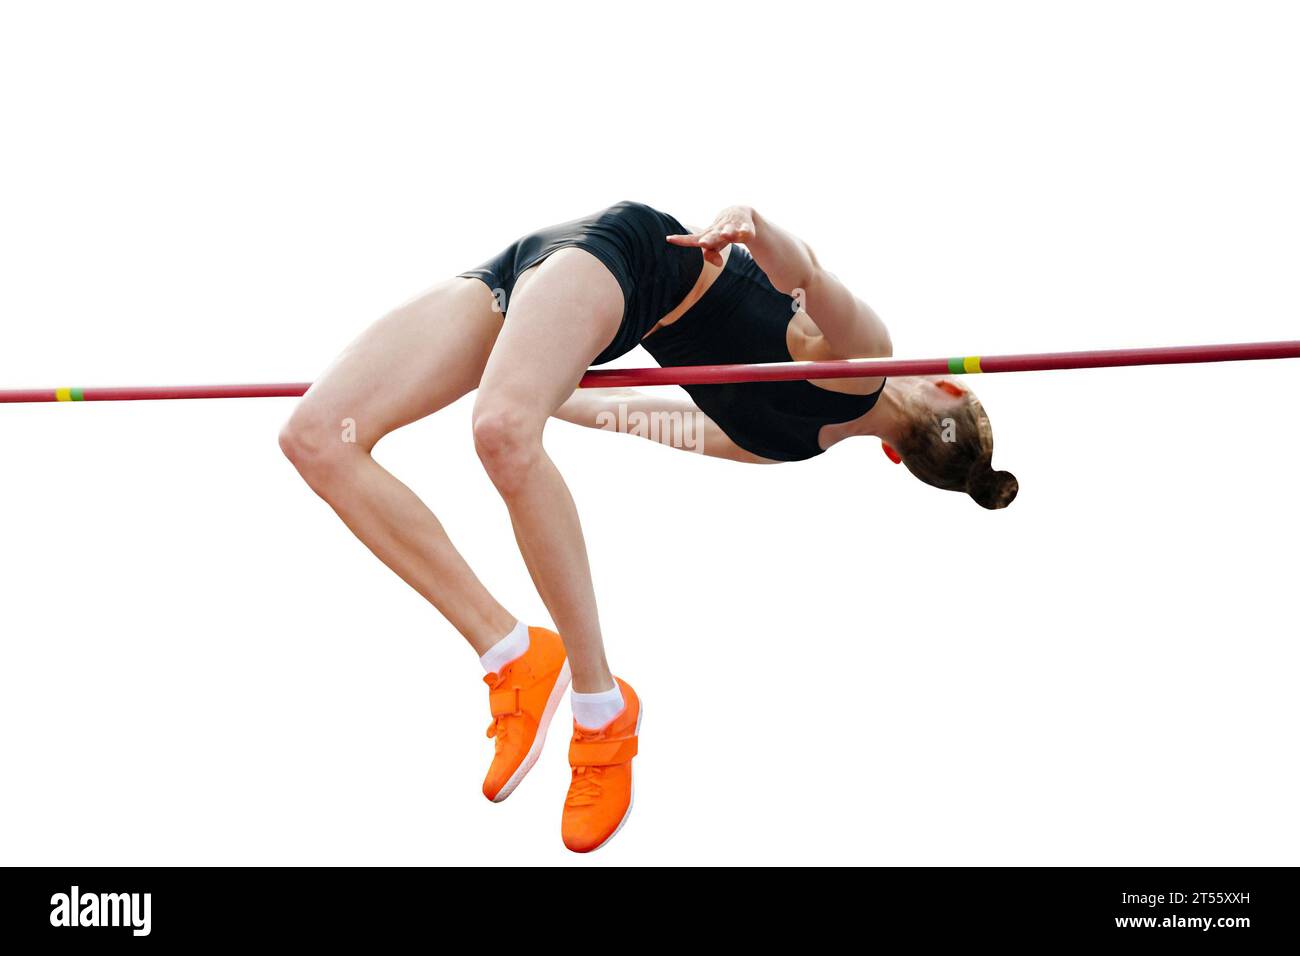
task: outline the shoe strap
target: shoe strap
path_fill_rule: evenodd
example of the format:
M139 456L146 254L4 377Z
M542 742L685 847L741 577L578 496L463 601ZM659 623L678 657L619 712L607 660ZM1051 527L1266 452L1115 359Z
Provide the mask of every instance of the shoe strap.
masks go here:
M629 737L597 740L571 740L569 751L569 761L572 767L600 766L610 766L629 762L638 753L638 737L634 735Z
M493 717L512 715L517 715L521 713L520 698L520 688L516 686L493 689L490 693L490 709Z

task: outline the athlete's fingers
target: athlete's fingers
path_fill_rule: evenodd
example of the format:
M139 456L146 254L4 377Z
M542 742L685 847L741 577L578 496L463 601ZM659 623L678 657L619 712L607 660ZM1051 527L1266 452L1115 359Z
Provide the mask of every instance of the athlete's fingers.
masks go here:
M720 254L721 250L731 243L731 239L715 227L711 227L703 233L683 235L671 235L666 237L667 241L676 245L702 248L706 261L720 267L724 264Z

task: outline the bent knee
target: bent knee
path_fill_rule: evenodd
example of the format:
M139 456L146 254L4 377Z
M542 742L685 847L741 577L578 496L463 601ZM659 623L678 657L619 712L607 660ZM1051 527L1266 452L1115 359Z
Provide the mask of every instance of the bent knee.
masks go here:
M528 470L541 454L541 426L527 412L505 404L481 404L474 409L473 432L475 448L487 472L499 489L504 492L513 489L519 476Z
M314 411L300 406L279 433L279 445L285 455L308 481L325 478L363 450L357 446L354 433L345 424L337 423Z

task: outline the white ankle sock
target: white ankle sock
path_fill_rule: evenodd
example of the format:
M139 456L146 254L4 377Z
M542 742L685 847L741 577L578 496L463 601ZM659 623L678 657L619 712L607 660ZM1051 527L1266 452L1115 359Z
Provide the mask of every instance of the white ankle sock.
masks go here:
M506 665L522 656L528 651L530 644L528 629L524 622L517 622L513 630L488 649L479 659L486 673L497 673Z
M571 695L572 710L574 719L579 726L589 730L595 730L603 727L624 711L625 703L619 687L616 683L610 690L594 693L581 693L574 691Z

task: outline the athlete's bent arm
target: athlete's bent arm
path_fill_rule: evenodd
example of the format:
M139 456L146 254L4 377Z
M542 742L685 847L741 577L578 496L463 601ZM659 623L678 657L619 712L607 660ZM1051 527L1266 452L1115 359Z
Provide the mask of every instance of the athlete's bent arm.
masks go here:
M775 224L749 206L731 206L719 213L710 227L700 233L670 238L675 244L701 247L708 261L721 266L720 251L732 242L745 244L759 267L778 290L797 299L834 350L841 355L860 357L888 356L892 354L892 346L886 326L870 307L855 296L836 276L824 269L808 244Z
M633 434L668 446L729 460L747 463L772 463L737 446L714 421L702 412L687 398L669 395L652 395L629 389L578 389L551 417L589 428Z

